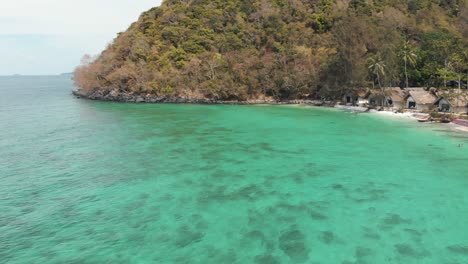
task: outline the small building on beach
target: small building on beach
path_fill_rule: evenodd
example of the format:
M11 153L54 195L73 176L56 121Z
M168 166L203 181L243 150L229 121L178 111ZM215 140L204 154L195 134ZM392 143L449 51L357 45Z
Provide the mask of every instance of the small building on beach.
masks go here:
M391 107L397 109L403 108L405 105L405 94L404 90L399 87L387 87L380 90L373 90L370 94L368 98L369 104L370 106L374 106Z
M369 100L368 100L370 93L371 92L367 89L357 90L357 103L355 103L359 106L367 106L369 104Z
M344 104L349 105L355 105L357 102L357 93L354 91L347 91L343 96L342 101Z
M468 113L468 91L461 91L458 90L454 91L448 91L441 94L435 103L436 106L440 112L459 113Z
M430 110L434 105L437 99L437 97L433 92L427 91L423 88L409 88L407 89L406 102L406 108L410 109L414 109L424 111Z
M367 89L359 89L355 90L350 90L344 93L343 98L343 103L347 105L350 105L357 106L355 105L364 106L368 104L368 97L370 93L371 92Z

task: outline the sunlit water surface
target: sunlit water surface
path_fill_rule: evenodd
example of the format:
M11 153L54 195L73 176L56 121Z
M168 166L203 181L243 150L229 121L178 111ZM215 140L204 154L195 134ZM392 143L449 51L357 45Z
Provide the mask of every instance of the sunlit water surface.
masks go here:
M468 263L468 135L450 130L438 125L419 124L413 121L387 119L368 114L354 114L325 109L284 106L137 105L95 102L76 99L69 94L73 83L65 77L1 77L0 84L0 257L1 263L329 263L333 264L374 263Z

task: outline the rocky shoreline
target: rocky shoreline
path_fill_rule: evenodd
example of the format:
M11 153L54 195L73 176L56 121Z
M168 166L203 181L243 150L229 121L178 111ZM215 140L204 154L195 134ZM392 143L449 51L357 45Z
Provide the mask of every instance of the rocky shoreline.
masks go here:
M252 105L263 104L276 105L301 104L315 106L335 107L336 101L308 100L300 100L302 99L288 100L258 99L242 101L234 100L221 100L206 98L175 97L161 96L150 94L144 95L138 94L125 94L114 92L104 93L100 91L96 91L92 93L84 93L78 90L75 90L71 93L78 98L82 98L91 100L112 102L131 103L164 104L219 104L242 105Z
M235 100L229 101L204 98L177 97L158 96L151 94L144 95L130 94L125 94L114 92L105 93L98 91L91 93L84 93L78 90L75 90L71 92L76 97L90 100L111 102L128 103L153 104L194 104L217 105L304 105L334 108L354 112L365 112L378 113L390 116L411 118L417 120L414 116L415 112L407 112L399 113L393 110L383 109L378 110L366 108L366 112L362 110L363 107L339 106L337 101L307 100L298 99L294 100L282 100L262 99L242 101L237 101ZM463 131L468 132L468 128L454 123L449 123Z

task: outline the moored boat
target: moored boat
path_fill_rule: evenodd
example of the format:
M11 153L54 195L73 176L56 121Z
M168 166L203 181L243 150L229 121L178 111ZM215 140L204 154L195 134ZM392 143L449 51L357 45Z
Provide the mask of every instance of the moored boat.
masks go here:
M452 123L466 127L468 127L468 120L462 119L456 119L452 121Z
M416 118L418 122L427 122L432 121L432 119L430 115L428 114L415 114L412 116Z
M365 107L353 106L337 105L335 105L335 108L342 110L356 112L365 112L369 111L369 108Z

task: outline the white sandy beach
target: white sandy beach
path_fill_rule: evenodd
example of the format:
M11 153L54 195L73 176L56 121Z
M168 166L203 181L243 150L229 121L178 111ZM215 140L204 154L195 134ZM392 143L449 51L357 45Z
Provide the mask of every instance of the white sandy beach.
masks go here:
M397 118L414 119L416 122L416 118L414 116L415 113L407 112L401 113L397 113L390 111L381 111L371 110L369 113L378 115L383 116ZM441 123L431 122L431 124L436 124L448 129L453 130L459 131L468 132L468 127L466 127L452 123Z
M397 113L390 111L382 111L370 110L369 113L385 116L394 117L403 118L407 118L416 119L413 115L415 114L413 113L407 112L401 113Z

